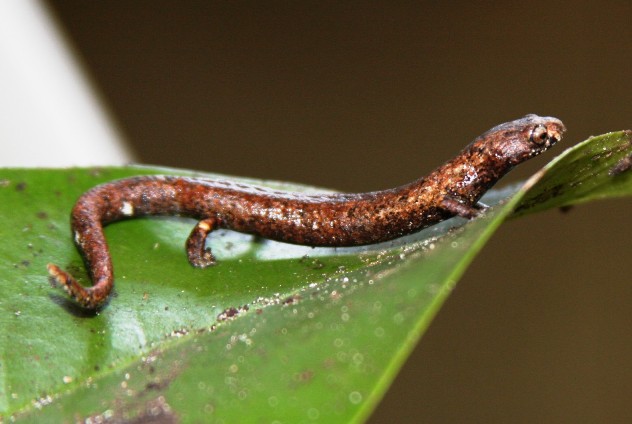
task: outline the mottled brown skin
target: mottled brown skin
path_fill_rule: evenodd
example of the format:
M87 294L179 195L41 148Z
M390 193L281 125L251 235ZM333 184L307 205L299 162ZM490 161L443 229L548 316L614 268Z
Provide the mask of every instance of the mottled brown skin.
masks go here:
M479 136L458 155L426 176L413 182L393 189L357 194L333 194L313 195L281 192L231 182L169 176L143 176L115 181L95 187L82 195L72 210L71 225L77 247L83 256L94 285L85 289L71 276L55 265L49 263L48 270L55 283L62 286L84 308L97 309L106 301L113 287L113 273L110 255L103 231L103 226L116 221L142 216L171 215L191 217L200 220L185 243L190 263L198 268L214 264L215 259L205 244L208 234L216 228L226 228L284 242L314 246L355 246L387 241L415 232L456 215L472 219L483 207L477 203L483 194L514 166L546 150L559 141L566 128L557 118L528 115L520 119L499 125Z

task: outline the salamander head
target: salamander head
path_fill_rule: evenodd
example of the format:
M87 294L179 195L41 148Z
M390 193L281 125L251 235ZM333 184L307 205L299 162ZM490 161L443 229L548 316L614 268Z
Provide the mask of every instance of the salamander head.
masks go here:
M488 146L491 154L514 166L547 150L559 141L566 130L565 126L559 119L552 117L541 117L533 114L529 114L522 118L502 124L493 128L483 135L489 138Z

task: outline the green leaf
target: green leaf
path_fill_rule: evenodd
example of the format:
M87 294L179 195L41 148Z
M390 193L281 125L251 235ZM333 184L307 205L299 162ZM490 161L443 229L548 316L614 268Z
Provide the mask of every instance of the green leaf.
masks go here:
M556 207L563 207L600 199L621 197L631 195L632 177L631 172L613 172L616 165L623 161L629 162L632 149L632 131L620 131L605 134L597 137L592 137L568 150L554 160L546 167L544 171L556 171L547 173L538 184L537 188L528 192L517 209L515 215L519 215L536 212Z
M499 225L515 210L517 215L607 197L632 194L632 171L610 176L609 170L632 152L631 133L619 132L593 138L563 153L520 188L514 187L490 193L485 202L498 205L471 223L457 218L394 242L359 248L310 248L277 243L227 231L213 233L211 245L220 262L215 267L203 270L190 268L182 246L194 222L177 218L131 220L110 225L106 230L115 268L116 294L107 307L94 317L74 307L60 290L49 287L45 264L55 262L87 283L87 275L68 229L68 214L76 198L87 189L102 182L133 175L163 173L192 175L184 171L143 167L59 170L0 169L1 247L0 288L0 415L26 422L66 422L89 418L111 420L140 418L186 422L337 422L362 421L370 414L464 270ZM308 187L239 180L287 190L314 191Z

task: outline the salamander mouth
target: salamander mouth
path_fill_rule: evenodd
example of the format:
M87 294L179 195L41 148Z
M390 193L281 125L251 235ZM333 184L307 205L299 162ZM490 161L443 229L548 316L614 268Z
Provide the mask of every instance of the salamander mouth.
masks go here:
M556 132L552 134L548 137L548 138L544 145L545 148L547 149L553 146L561 140L561 134Z
M551 135L546 142L543 150L547 150L552 147L556 144L561 141L562 135L561 133L557 132L556 132L552 134Z

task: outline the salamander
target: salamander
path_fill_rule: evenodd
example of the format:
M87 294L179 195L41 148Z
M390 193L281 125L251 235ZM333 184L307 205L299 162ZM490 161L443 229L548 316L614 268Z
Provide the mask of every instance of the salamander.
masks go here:
M309 194L282 192L234 182L174 176L140 176L109 182L90 189L79 198L71 211L71 227L75 244L82 256L93 283L92 287L83 287L77 280L54 264L48 264L48 270L53 283L63 288L85 309L99 309L108 298L114 283L112 262L103 229L105 225L121 220L146 216L168 215L190 217L198 220L186 242L187 259L193 266L203 268L215 264L215 257L206 244L207 237L215 229L226 228L279 241L310 246L356 246L388 241L417 231L455 216L474 218L485 208L478 201L484 193L515 166L547 150L560 140L566 128L558 118L531 115L496 126L476 138L455 157L416 181L391 189L362 193Z

